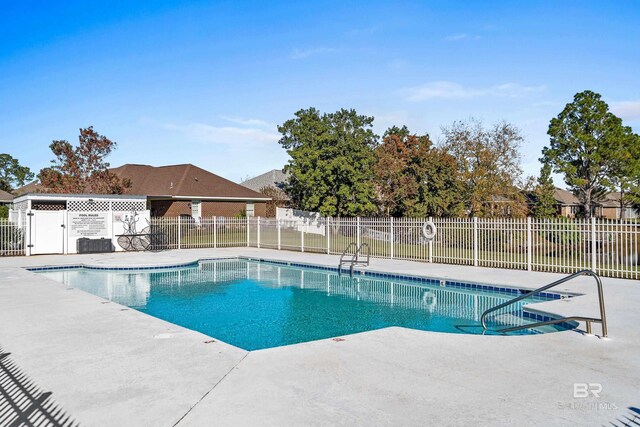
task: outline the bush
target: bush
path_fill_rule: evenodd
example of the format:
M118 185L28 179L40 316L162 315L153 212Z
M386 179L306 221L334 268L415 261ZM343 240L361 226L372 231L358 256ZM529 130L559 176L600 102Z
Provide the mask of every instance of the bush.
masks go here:
M20 250L23 246L24 230L10 223L5 220L0 220L0 227L4 228L0 234L0 253L7 251L13 251Z
M580 243L582 239L581 234L580 225L573 220L562 217L553 219L549 219L551 230L546 231L545 236L547 240L556 244L568 245Z

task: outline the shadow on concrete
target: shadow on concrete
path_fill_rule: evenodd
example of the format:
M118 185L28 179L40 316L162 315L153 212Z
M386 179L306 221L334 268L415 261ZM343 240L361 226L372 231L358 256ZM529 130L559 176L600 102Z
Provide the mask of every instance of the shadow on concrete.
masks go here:
M628 412L619 417L617 417L615 421L611 422L610 421L610 425L616 427L633 427L640 426L640 408L634 407L628 407Z
M0 426L14 427L23 426L47 426L56 427L61 426L68 427L80 425L68 415L51 399L52 392L44 392L24 373L20 369L10 357L10 353L5 352L0 345Z

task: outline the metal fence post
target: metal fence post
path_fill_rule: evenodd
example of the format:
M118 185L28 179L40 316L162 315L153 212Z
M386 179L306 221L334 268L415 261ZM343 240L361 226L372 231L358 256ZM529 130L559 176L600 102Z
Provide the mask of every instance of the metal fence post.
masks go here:
M359 215L356 219L356 244L359 249L360 246L360 219Z
M596 252L597 248L596 235L596 218L592 216L591 221L591 250L592 254L591 259L591 268L594 273L597 272L597 264L596 266L597 261Z
M217 248L217 218L215 215L213 218L213 242L214 248Z
M527 270L530 271L532 270L532 219L528 215L527 220L527 249L526 247L527 253Z
M327 249L327 254L330 254L330 226L329 221L330 223L330 219L328 216L326 219L326 232L325 230L326 235Z
M32 240L33 227L32 220L34 213L29 210L26 213L24 217L25 225L25 233L24 240L25 256L31 256L33 247Z
M473 217L473 242L474 246L473 253L473 264L474 266L478 266L478 260L479 256L478 252L478 219L477 217Z
M281 228L280 219L278 219L276 220L277 232L277 246L278 250L281 250Z
M260 216L258 216L257 219L257 248L260 248Z
M430 239L428 243L429 253L428 259L431 264L433 261L433 240L435 239ZM431 222L433 222L433 218L431 217L430 217L427 219Z
M248 216L246 219L246 229L247 243L247 247L251 246L250 245L250 219Z
M177 248L180 249L181 249L181 218L179 215L177 218Z
M391 217L389 218L390 224L390 236L389 234L390 240L390 259L394 259L394 219L395 218Z
M304 252L304 226L302 226L300 227L301 245L301 252Z

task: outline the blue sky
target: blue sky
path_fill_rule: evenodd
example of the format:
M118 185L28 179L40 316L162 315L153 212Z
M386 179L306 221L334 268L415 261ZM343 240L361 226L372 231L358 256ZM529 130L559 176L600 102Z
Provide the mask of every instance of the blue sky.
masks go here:
M598 91L625 123L640 133L640 3L632 1L603 2L575 1L362 2L334 1L321 2L89 1L44 2L0 0L0 152L8 152L36 172L53 158L48 146L54 138L77 142L78 128L90 125L120 144L109 160L114 167L124 163L166 164L193 163L235 181L285 165L288 155L278 144L277 125L292 117L297 110L312 106L328 113L344 107L375 117L375 129L379 134L392 125L406 125L413 131L439 138L441 126L473 116L488 124L501 119L517 124L527 139L522 148L525 175L538 174L540 151L548 141L546 133L549 122L577 92L586 89Z

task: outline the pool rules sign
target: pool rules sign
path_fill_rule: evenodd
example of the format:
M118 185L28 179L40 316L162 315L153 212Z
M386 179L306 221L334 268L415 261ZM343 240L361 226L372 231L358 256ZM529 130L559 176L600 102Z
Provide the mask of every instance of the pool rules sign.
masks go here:
M88 212L84 213L76 212L71 212L68 219L69 235L70 238L100 238L102 237L109 238L108 221L108 212Z

